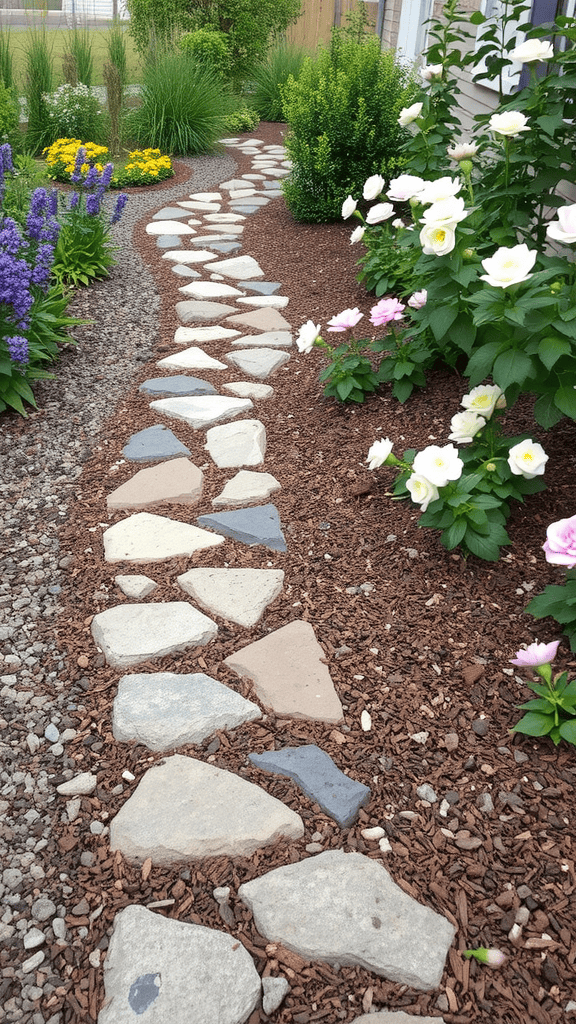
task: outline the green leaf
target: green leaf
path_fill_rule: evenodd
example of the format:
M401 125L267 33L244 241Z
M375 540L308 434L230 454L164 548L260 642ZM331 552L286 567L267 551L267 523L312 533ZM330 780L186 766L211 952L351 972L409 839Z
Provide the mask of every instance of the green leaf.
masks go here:
M347 380L339 381L336 385L336 390L339 398L342 402L346 401L353 389L354 385L351 379L345 379Z
M541 712L547 714L551 714L551 706L550 702L542 698L537 698L529 701L523 704L518 706L520 710L528 710Z
M550 336L541 340L538 347L538 355L548 370L552 368L560 357L571 352L571 346L569 342L556 336Z
M568 742L572 744L576 744L576 719L565 721L560 724L559 729L560 736Z
M489 538L482 537L475 531L469 528L466 533L465 541L466 546L471 553L480 558L487 561L498 561L500 553L499 546Z
M394 385L392 392L393 396L402 404L408 399L413 389L413 383L408 379L401 380L398 380Z
M450 550L457 546L463 538L467 529L467 524L465 519L461 518L452 523L450 527L443 532L441 539L443 546Z
M554 396L554 401L557 407L567 416L572 419L576 419L576 388L572 385L559 387Z
M544 394L539 397L534 406L534 417L537 423L546 429L549 429L562 419L562 412L555 404L553 394Z
M532 360L521 351L514 349L510 349L498 356L494 363L492 374L494 381L505 391L508 386L514 383L522 385L528 377L532 375L533 367Z
M445 336L456 319L458 315L458 311L457 307L445 305L434 308L429 317L429 324L436 340L441 341Z
M470 384L473 388L491 374L494 361L503 347L501 342L490 342L480 346L473 354L469 360L464 372L465 376L470 378Z
M520 732L527 735L536 737L546 735L550 733L555 723L553 714L546 715L538 712L529 712L510 730L513 732Z

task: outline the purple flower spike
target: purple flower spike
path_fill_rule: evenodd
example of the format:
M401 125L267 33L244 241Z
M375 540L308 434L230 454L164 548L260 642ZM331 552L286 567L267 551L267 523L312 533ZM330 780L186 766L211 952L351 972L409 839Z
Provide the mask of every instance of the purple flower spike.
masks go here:
M84 181L83 185L84 189L88 190L93 188L98 185L99 180L99 176L98 171L96 167L92 166L88 172Z
M78 192L74 191L70 196L68 207L69 210L75 209L78 205L80 196Z
M6 143L0 146L0 166L5 171L13 171L12 151L10 144Z
M527 647L516 652L516 659L510 659L511 664L523 668L536 668L552 662L555 658L560 641L554 641L547 644L535 642Z
M13 336L5 339L8 349L9 356L12 361L22 364L26 364L29 358L28 351L28 343L27 339L21 336Z
M80 183L82 176L81 169L86 159L86 151L84 147L80 147L76 154L74 169L70 179L74 183Z
M120 219L125 206L128 200L128 195L122 192L118 197L116 203L115 209L112 215L111 220L111 224L117 223Z
M100 180L100 187L108 188L113 174L114 169L114 165L110 162L105 165Z
M86 211L89 216L98 216L100 212L100 197L97 195L88 195L86 198Z
M58 190L54 188L50 192L48 208L48 214L53 217L56 217L58 212Z

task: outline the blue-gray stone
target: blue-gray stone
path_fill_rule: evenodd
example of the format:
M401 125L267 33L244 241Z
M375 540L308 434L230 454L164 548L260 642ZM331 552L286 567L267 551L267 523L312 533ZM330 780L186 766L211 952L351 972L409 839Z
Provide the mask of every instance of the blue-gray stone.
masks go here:
M178 375L147 379L138 389L146 394L157 396L163 395L174 396L185 396L214 395L219 394L213 385L206 381L192 376Z
M308 796L342 827L349 827L357 818L360 808L368 803L371 793L368 787L350 778L341 771L327 753L314 744L295 747L288 747L275 751L249 755L249 760L258 768L293 779L303 791Z
M233 207L234 213L243 214L247 215L252 214L258 211L262 208L261 206L245 205L234 205Z
M163 425L155 425L132 435L123 450L123 455L125 459L136 462L155 461L160 461L174 457L191 455L190 451L174 434L169 428Z
M281 526L278 511L273 504L244 508L231 511L202 515L197 520L198 524L232 539L240 541L249 545L257 545L261 544L273 550L282 552L286 551L286 542L281 530Z
M191 266L183 264L177 264L172 266L172 270L176 275L192 278L197 278L201 277L200 273L192 268Z
M152 220L172 220L182 218L190 218L191 212L180 207L164 207L152 216Z
M165 249L170 248L178 248L182 245L181 236L171 235L159 235L156 239L156 243L157 247Z
M159 974L150 974L139 976L130 987L128 998L129 1005L136 1015L141 1015L146 1011L159 995L160 991L160 987L156 979L160 978Z
M49 723L45 730L44 735L47 740L52 743L56 743L59 738L59 730L53 723Z
M250 282L242 282L244 288L264 295L270 295L275 293L281 288L281 283L277 282L257 282L254 281Z
M264 189L281 190L282 188L282 181L277 179L273 180L268 179L261 183Z

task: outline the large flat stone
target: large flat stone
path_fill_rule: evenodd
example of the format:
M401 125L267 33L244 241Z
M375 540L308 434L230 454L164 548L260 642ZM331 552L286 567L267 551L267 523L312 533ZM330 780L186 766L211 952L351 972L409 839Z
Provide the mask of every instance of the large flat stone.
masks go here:
M253 311L226 317L228 322L242 328L246 328L262 331L276 331L291 330L291 325L282 315L278 310L270 309L261 309ZM215 267L219 265L212 265Z
M270 504L245 508L241 508L226 512L210 513L199 517L197 521L200 525L232 539L250 545L264 545L272 550L282 552L286 551L286 542L282 532L278 512L275 506Z
M107 508L136 509L143 509L156 504L195 504L202 496L203 480L202 471L187 459L179 458L142 470L107 496Z
M163 395L181 397L185 396L216 395L217 391L211 383L195 377L182 375L148 378L138 389L145 394L159 396Z
M260 754L249 754L249 760L260 769L292 779L313 802L317 804L342 827L349 827L356 821L360 808L368 803L371 794L368 787L344 774L336 765L330 756L315 744L309 744L298 747L286 747L276 751L270 751Z
M214 534L191 525L147 512L138 512L133 515L115 524L104 531L103 536L105 559L109 562L129 561L139 563L164 561L173 557L188 557L196 552L223 543L223 537Z
M248 255L218 261L210 267L211 272L216 272L224 276L244 281L265 277L264 272L254 258Z
M227 365L210 356L197 346L193 346L175 354L158 361L157 366L169 369L228 369Z
M189 199L195 201L199 201L211 203L214 202L218 202L222 200L222 194L218 191L216 192L197 192L190 194Z
M116 915L104 966L105 1001L98 1018L98 1024L131 1024L140 1019L147 1024L236 1024L244 1024L259 1002L261 983L252 959L245 948L233 935L158 915L133 903Z
M240 332L230 328L224 328L220 326L207 326L198 328L178 327L175 333L174 338L174 344L191 344L196 342L201 344L206 342L215 341L238 336Z
M206 448L216 465L220 468L228 468L263 464L266 447L266 432L263 424L258 420L243 420L210 428L207 432L207 441Z
M289 303L289 298L285 296L275 295L253 295L251 296L241 296L236 300L239 305L244 305L262 308L273 308L278 309L285 308Z
M341 703L337 695L327 667L323 662L326 655L316 639L313 628L308 622L296 620L236 652L225 660L225 664L240 676L246 676L252 680L257 694L263 705L279 714L301 719L309 719L334 723L342 722L344 716Z
M245 218L242 215L233 213L215 213L211 214L207 214L204 219L209 223L230 225L239 222L243 222Z
M255 785L232 773L188 757L174 755L146 772L134 793L122 807L110 825L110 846L113 851L120 850L128 861L139 864L150 857L153 863L166 866L191 860L220 856L249 857L257 850L272 844L281 839L300 839L304 831L302 820L296 813Z
M232 342L233 346L267 348L286 348L292 346L292 334L288 331L269 331L254 335L247 335L238 337Z
M209 202L201 200L191 200L189 201L184 201L180 204L188 210L201 214L218 212L220 209L220 202Z
M253 402L249 399L215 395L195 397L185 397L162 399L151 402L150 407L160 414L184 421L196 429L202 429L218 423L226 422L253 408Z
M180 236L173 234L167 235L165 234L155 235L156 239L156 246L160 249L172 249L181 242Z
M126 460L135 462L156 461L190 455L190 451L173 433L170 429L163 425L156 425L140 431L130 437L128 442L123 449L123 455Z
M257 400L268 399L273 396L274 390L272 386L254 382L239 381L227 383L222 385L222 390L227 391L239 397L247 397Z
M146 233L150 235L169 235L173 236L188 235L192 235L196 233L192 227L179 221L171 220L162 220L154 223L150 223L146 225Z
M256 501L265 500L274 492L280 490L281 486L272 474L240 470L225 486L222 492L212 500L212 505L217 508L222 507L239 507L251 504Z
M96 644L103 652L109 664L121 669L129 668L142 662L187 650L201 644L208 643L217 634L217 625L187 602L163 602L165 603L125 604L110 608L94 616L91 625L92 634Z
M248 290L263 294L272 294L276 292L281 288L281 282L255 281L250 282L245 282L244 287Z
M170 207L164 207L152 216L152 221L163 220L172 220L189 217L189 215L185 210L175 206Z
M120 679L113 709L113 735L120 742L137 741L155 751L165 751L187 744L199 744L219 729L233 729L245 722L259 719L263 715L257 705L247 700L230 688L202 673L181 675L167 672L159 673L126 675Z
M285 573L281 570L261 569L195 568L177 577L178 585L203 608L214 616L234 622L249 629L259 621L266 608L278 595L282 590Z
M176 264L172 266L172 272L176 274L177 276L184 277L189 279L194 278L200 278L201 276L199 272L195 270L190 266L185 264Z
M214 253L207 250L203 251L178 249L178 250L169 251L162 254L162 258L174 261L178 263L186 264L205 263L211 260L215 260L218 258Z
M244 349L227 353L226 358L229 363L239 368L242 372L259 379L265 379L287 362L290 357L287 352L266 348L255 348L253 349Z
M217 300L222 298L227 299L237 296L242 296L243 293L238 289L224 283L217 281L200 281L198 282L192 282L180 288L179 291L184 294L198 300Z
M180 321L184 324L196 321L217 321L229 313L234 311L234 307L222 303L198 300L190 299L192 300L184 300L176 303L176 313Z
M242 193L242 195L231 196L230 204L230 208L234 210L239 206L242 206L242 199L249 197L249 205L264 207L269 201L266 197L254 195L255 190L251 189L236 190Z
M270 942L279 942L305 959L360 966L397 984L405 984L422 991L439 986L447 953L455 933L454 927L442 916L418 903L396 885L381 863L361 854L330 850L298 863L279 868L242 885L238 891L239 898L252 910L258 931Z

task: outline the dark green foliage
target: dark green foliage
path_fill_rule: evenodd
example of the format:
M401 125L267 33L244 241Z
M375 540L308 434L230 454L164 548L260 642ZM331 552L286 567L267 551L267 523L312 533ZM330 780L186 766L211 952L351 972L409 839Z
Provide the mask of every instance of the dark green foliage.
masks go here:
M26 144L31 153L37 153L50 143L50 129L44 95L52 92L53 80L52 46L49 42L46 26L26 31L25 54L26 82L25 90L28 112L28 120L26 136Z
M253 75L255 90L252 98L255 107L262 119L267 121L278 122L284 120L283 109L282 89L291 77L296 81L298 77L307 52L301 47L281 41L271 48L266 58L255 67Z
M8 142L12 144L15 140L18 133L19 123L19 112L17 104L11 91L5 86L0 77L0 145Z
M68 51L75 58L77 75L77 81L91 87L93 74L93 63L91 39L89 29L85 26L80 27L76 26L69 32L68 39Z
M232 59L226 34L218 30L209 28L202 28L185 34L179 39L178 46L185 53L190 55L198 62L206 63L217 73L225 77L229 77L232 67Z

